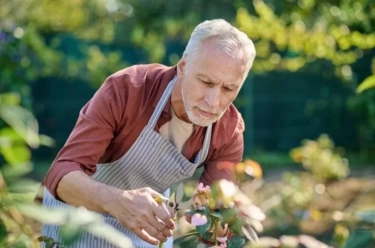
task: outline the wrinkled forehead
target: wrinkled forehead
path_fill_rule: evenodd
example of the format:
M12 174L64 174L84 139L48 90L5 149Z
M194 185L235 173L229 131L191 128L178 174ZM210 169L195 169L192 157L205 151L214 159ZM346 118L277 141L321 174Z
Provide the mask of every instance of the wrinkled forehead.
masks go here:
M190 71L194 74L203 76L214 82L222 82L242 84L244 77L245 68L245 64L241 56L233 57L223 52L218 49L207 48L198 53L195 54L195 56L187 61L188 65L192 71Z

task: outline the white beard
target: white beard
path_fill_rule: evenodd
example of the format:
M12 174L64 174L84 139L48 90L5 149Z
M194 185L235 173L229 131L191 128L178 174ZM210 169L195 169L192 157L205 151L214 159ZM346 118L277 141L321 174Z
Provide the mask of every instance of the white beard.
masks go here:
M185 83L183 81L182 83L182 96L185 109L186 113L188 117L192 123L198 126L206 127L215 122L223 115L225 111L221 111L217 109L209 109L206 107L200 107L196 106L201 110L208 112L217 114L215 116L210 118L203 116L199 116L194 113L193 110L195 106L190 99L190 95L186 93L185 87Z

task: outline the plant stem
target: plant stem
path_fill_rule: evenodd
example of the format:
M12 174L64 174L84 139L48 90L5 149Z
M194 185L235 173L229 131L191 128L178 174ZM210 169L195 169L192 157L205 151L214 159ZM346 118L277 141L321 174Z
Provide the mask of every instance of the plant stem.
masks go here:
M218 220L215 219L214 222L215 229L214 230L214 234L215 246L217 246L217 238L218 224Z

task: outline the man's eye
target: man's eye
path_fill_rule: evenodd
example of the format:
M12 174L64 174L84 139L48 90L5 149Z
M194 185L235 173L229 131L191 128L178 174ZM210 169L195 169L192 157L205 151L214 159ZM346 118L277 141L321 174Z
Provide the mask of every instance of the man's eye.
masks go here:
M202 83L206 84L208 86L213 86L214 84L210 82L206 81L203 81L202 79Z
M229 92L233 91L233 89L225 87L224 86L224 90Z

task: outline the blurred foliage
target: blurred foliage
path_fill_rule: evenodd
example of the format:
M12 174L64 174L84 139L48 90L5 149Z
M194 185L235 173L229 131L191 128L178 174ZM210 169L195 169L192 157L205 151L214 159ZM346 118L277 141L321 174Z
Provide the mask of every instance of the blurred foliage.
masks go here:
M0 182L0 200L1 204L0 213L0 220L1 232L0 241L1 247L38 247L35 234L31 226L26 222L24 217L15 205L21 202L32 202L33 194L37 190L38 184L21 177L32 170L32 166L30 162L31 155L29 149L38 147L43 139L48 141L47 143L51 143L48 138L39 136L37 123L30 112L20 106L20 96L16 94L0 94L0 159L1 163Z
M322 134L316 141L311 140L307 140L303 141L303 146L296 148L291 151L291 157L298 163L302 163L303 167L312 174L313 177L323 183L324 183L330 180L338 180L345 179L349 174L349 161L345 158L341 158L340 153L334 150L334 144L332 140L326 134Z
M24 176L32 170L30 149L35 149L42 145L53 145L53 140L46 136L39 134L38 124L32 113L21 106L20 95L15 93L5 93L0 95L0 214L0 247L8 248L12 247L23 248L40 247L39 242L44 242L49 243L50 247L63 247L59 242L52 240L47 237L37 237L41 234L35 229L37 221L47 223L54 223L62 226L62 235L64 243L70 242L74 242L80 232L88 225L90 225L90 232L99 237L105 238L110 242L121 247L130 247L129 239L123 235L111 226L105 224L99 215L88 211L85 209L49 209L39 206L34 200L41 183L28 179ZM29 219L35 220L35 223Z
M323 1L289 1L284 5L275 7L276 3L267 5L265 2L256 0L254 4L256 15L252 15L244 8L239 9L237 16L237 25L256 42L258 61L254 65L254 70L259 72L277 70L284 70L295 71L302 68L306 64L321 59L331 62L336 68L336 74L346 80L352 80L352 71L350 65L362 57L364 52L370 50L375 47L375 36L372 32L373 16L367 14L367 10L375 7L365 1L339 1L335 3ZM284 13L282 9L290 9ZM276 11L283 14L277 16Z
M335 147L334 142L326 135L322 135L315 140L306 140L302 142L302 146L292 149L290 154L294 161L301 164L304 170L295 172L285 172L282 176L282 181L273 186L273 190L269 190L270 185L265 185L252 194L256 200L256 204L265 211L267 218L263 223L265 236L260 238L260 244L251 247L318 247L333 247L337 248L352 247L372 247L375 241L374 222L375 211L374 206L375 187L374 180L368 179L349 178L349 163L343 156L343 151ZM323 246L315 237L324 237L328 246ZM271 236L276 238L267 237L267 233Z
M41 0L18 0L12 1L0 0L0 75L0 92L15 91L22 95L23 106L30 108L32 101L28 85L44 77L64 78L68 81L83 80L98 88L108 75L132 63L162 62L166 64L173 64L177 62L193 28L201 21L219 17L228 20L245 32L254 40L258 55L254 64L253 72L259 74L272 71L281 71L294 72L305 68L324 77L333 74L340 78L353 93L347 100L348 106L356 120L362 120L358 124L358 135L363 153L370 156L375 149L375 114L374 91L369 91L359 95L355 94L356 87L368 76L362 71L357 73L354 65L373 53L375 44L374 26L375 22L375 6L370 0L337 0L333 1L313 0L297 0L279 1L271 0L199 1L163 0L159 1L139 0L102 0L93 2L86 0ZM374 63L367 68L374 74ZM126 47L132 47L131 52L126 51Z
M6 44L20 38L23 51L18 57L24 66L33 65L34 59L48 63L48 70L59 69L64 67L53 67L63 60L64 54L56 54L56 49L61 41L58 34L70 33L78 38L86 41L107 44L131 44L147 52L149 61L156 62L161 61L166 54L166 44L171 40L182 40L186 42L196 24L203 20L220 16L231 21L254 40L257 50L257 60L254 64L254 71L260 73L273 70L284 70L295 71L301 68L307 63L311 63L319 59L323 59L332 63L336 69L336 74L346 80L351 80L353 76L350 66L375 46L375 35L373 31L375 7L369 1L339 0L332 2L317 0L289 0L282 4L276 1L245 1L237 0L232 3L224 1L193 1L188 3L174 0L154 1L140 0L105 0L93 2L87 0L55 1L46 0L8 1L3 0L2 6L0 28L8 38L2 41ZM119 66L114 65L123 58L107 58L114 72ZM102 65L93 64L87 68L90 73ZM175 54L170 58L169 63L175 63L179 55ZM11 56L19 49L13 49ZM43 37L51 36L48 40ZM90 48L85 54L90 53Z
M335 147L334 142L326 135L322 135L315 140L309 140L303 141L301 146L294 149L290 153L292 158L301 165L304 170L295 172L287 172L283 173L281 182L264 182L260 185L261 178L253 178L251 171L262 170L257 162L253 160L248 160L237 164L233 171L237 174L241 173L244 175L235 177L241 179L241 190L258 206L266 213L266 219L261 222L264 229L260 233L259 242L246 244L238 247L255 248L297 248L301 247L312 248L320 247L325 248L369 248L375 246L375 211L374 207L375 201L375 181L371 178L362 178L349 177L349 164L343 157L343 151ZM183 222L179 222L180 226L180 235L187 234L187 240L180 242L181 247L190 247L198 243L195 228L187 227ZM185 184L185 191L190 195L195 184ZM213 198L220 201L220 194ZM225 185L225 189L230 191L230 187Z
M356 91L358 93L360 93L371 88L374 88L375 86L375 75L370 75L372 76L367 77L358 87Z

